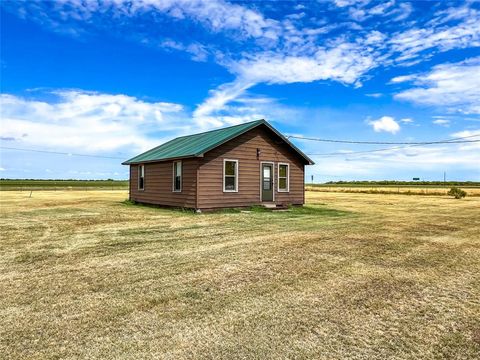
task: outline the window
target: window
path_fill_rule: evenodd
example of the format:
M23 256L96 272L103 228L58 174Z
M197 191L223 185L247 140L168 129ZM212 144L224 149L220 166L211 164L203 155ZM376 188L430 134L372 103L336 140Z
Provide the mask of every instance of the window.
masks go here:
M224 192L238 192L238 160L231 160L225 159L224 162L223 184Z
M182 188L182 162L180 161L174 161L173 164L173 191L176 192L181 192Z
M138 189L140 190L144 190L145 180L145 169L144 165L139 165L138 168Z
M279 163L278 166L278 191L281 192L289 192L289 164Z

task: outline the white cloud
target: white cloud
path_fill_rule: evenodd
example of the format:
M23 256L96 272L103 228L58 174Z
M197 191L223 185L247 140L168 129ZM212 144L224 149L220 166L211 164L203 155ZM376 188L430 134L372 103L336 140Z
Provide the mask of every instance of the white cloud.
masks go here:
M390 80L390 83L400 83L407 82L413 80L418 76L414 74L410 75L406 75L400 76L395 77Z
M41 23L48 26L55 31L63 32L67 31L75 33L84 29L77 26L81 21L92 26L100 26L95 17L113 17L117 19L121 17L127 18L147 14L160 14L178 21L188 18L193 20L213 32L230 31L235 32L235 36L259 38L264 37L273 40L278 37L278 33L281 29L276 20L266 18L259 12L244 6L220 0L203 1L199 0L139 0L135 1L123 0L89 1L69 0L63 0L56 4L54 8L48 8L32 2L15 6L15 11L21 16Z
M266 119L280 123L287 123L291 124L304 117L303 110L281 104L275 99L263 96L251 96L245 89L234 89L235 83L227 85L233 87L220 90L217 90L215 94L193 112L193 118L196 124L202 129L213 127L227 126L260 119ZM231 101L225 101L231 93L233 93ZM238 90L240 93L234 93Z
M369 4L369 1L363 2L358 2L356 6L349 6L349 12L350 16L353 20L361 22L366 20L374 16L379 16L388 14L388 9L395 5L395 1L391 0L392 1L387 1L379 3L379 4L369 8L365 6Z
M273 84L281 84L301 82L310 82L320 80L333 80L348 84L355 84L360 85L359 78L370 69L376 66L373 55L364 50L363 46L357 44L347 43L343 43L329 49L321 48L317 48L316 52L311 56L286 56L276 53L269 52L261 54L257 54L248 59L242 60L232 66L232 70L237 73L239 77L257 83L263 82Z
M109 152L123 149L129 153L145 150L158 144L160 140L150 137L150 133L161 131L168 135L168 130L178 132L185 124L181 123L180 116L183 108L179 104L160 102L148 102L124 95L114 95L74 90L62 90L54 93L58 98L51 102L21 98L13 95L4 94L0 96L2 125L0 131L1 136L7 138L13 138L15 143L19 145L35 147L84 153L92 153Z
M399 120L401 121L401 122L406 124L410 124L414 122L414 120L410 118L404 118Z
M371 94L366 94L366 96L375 98L379 98L383 96L383 94L381 93L369 93Z
M210 114L214 111L224 110L226 104L239 96L244 93L247 89L254 84L250 82L245 82L237 81L235 82L221 85L218 89L210 91L210 97L205 102L198 106L194 113L193 112L194 117L201 117L206 116Z
M358 4L362 4L365 5L369 3L371 1L369 0L334 0L335 5L339 7L345 7L354 5Z
M169 49L186 52L190 54L192 60L202 62L207 61L209 53L205 46L199 43L191 43L187 45L180 42L175 41L171 39L166 39L159 44L160 47L164 49ZM148 40L143 41L148 43Z
M447 107L450 111L468 114L480 114L480 57L476 57L462 62L457 63L437 65L429 73L423 74L409 75L409 80L413 80L416 87L403 91L395 95L396 99L405 100L419 104L432 105L443 107Z
M451 137L457 138L458 137L467 137L476 136L480 137L480 129L475 129L477 130L464 130L451 134Z
M450 125L450 121L445 119L437 119L431 122L434 123L432 124L448 127Z
M289 18L290 11L276 14L273 6L268 13L261 13L262 7L248 2L241 3L218 0L203 1L199 0L117 0L95 1L63 0L52 7L43 2L6 3L5 7L29 20L37 22L53 30L78 36L84 33L108 32L168 51L175 50L184 52L196 61L215 61L237 77L233 80L210 91L210 95L193 113L199 124L220 125L232 119L226 111L232 109L229 105L258 83L279 84L320 81L334 81L351 86L359 87L372 69L399 64L406 66L426 59L436 52L480 46L480 14L468 3L458 7L436 12L430 22L426 23L419 17L416 23L411 22L401 26L390 26L392 21L405 20L413 11L412 4L405 2L385 1L380 3L367 0L335 0L336 9L330 4L319 4L329 11L337 11L334 23L326 19L312 17L312 9L306 4L291 4L291 10L302 11ZM169 31L169 26L183 26L188 25L188 41L171 38L176 32ZM358 23L373 16L382 17L382 21L386 26L379 32L377 24ZM393 78L391 83L397 83L416 80L417 74ZM480 106L469 106L460 110L471 113L480 112ZM139 27L142 17L148 17L148 27ZM235 114L236 119L250 119L250 116ZM396 98L409 97L408 93L400 93Z
M452 49L461 48L477 47L480 46L480 15L475 12L459 24L447 27L443 26L427 26L424 28L415 28L405 31L399 32L391 37L389 44L393 53L397 53L400 55L395 57L395 61L400 62L418 57L424 50L431 49L436 49L436 51L447 51Z
M358 179L359 177L376 178L381 174L386 178L393 178L416 176L420 172L433 174L438 173L440 178L444 171L457 174L462 171L467 174L465 178L469 180L480 180L479 156L480 150L480 143L470 143L466 144L454 144L442 146L422 146L398 148L394 147L387 151L363 154L328 157L322 156L312 156L316 164L306 171L310 173L323 174L327 168L330 174ZM459 137L480 134L480 130L473 131L463 131L450 135L454 137ZM435 180L434 176L429 180Z
M413 11L413 8L411 4L407 2L402 2L401 4L400 2L398 9L396 9L390 12L391 15L398 15L393 19L396 21L401 21L406 19L410 16Z
M384 116L379 119L370 121L368 121L368 124L372 126L375 132L388 132L393 134L397 133L400 129L400 126L393 118L389 116Z
M242 95L246 90L259 83L280 84L303 82L311 82L321 80L333 80L346 84L361 85L360 78L370 69L376 66L373 53L371 54L360 45L351 43L341 43L329 49L323 48L316 48L313 56L286 56L273 52L259 53L237 62L230 63L230 70L238 76L234 82L222 85L218 88L210 92L210 97L197 107L194 113L195 118L202 118L217 125L221 125L221 119L211 117L213 113L224 110L227 104Z

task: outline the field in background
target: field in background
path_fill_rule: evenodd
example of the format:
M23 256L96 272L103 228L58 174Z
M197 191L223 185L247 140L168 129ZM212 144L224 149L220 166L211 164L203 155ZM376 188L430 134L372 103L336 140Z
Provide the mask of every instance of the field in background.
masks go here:
M337 192L379 194L397 194L420 195L446 195L452 186L457 186L466 191L468 196L480 196L480 184L472 182L445 185L424 183L420 184L399 182L397 185L387 184L382 182L376 183L371 182L367 183L355 182L357 183L325 184L305 184L306 191L331 192ZM128 190L128 180L14 180L0 179L0 191L34 191L51 190L55 191L68 190Z
M396 185L368 184L306 184L306 191L325 192L363 193L368 194L395 194L418 195L446 195L447 193L453 185L441 186L443 185L410 185L412 184L404 185L400 184ZM480 196L480 186L476 185L458 185L456 186L467 192L467 196Z
M57 191L60 190L94 190L92 189L101 190L117 190L128 189L128 180L123 181L113 180L36 180L12 179L14 180L6 179L0 179L0 191L16 191L49 190Z
M452 186L457 186L466 191L468 196L480 196L480 184L473 182L443 185L439 184L431 184L427 183L419 184L405 182L400 182L396 185L388 184L381 182L376 183L372 182L365 183L359 182L353 183L331 184L306 184L306 191L329 192L364 193L383 194L393 194L438 195L445 195ZM53 191L70 190L81 190L85 191L94 190L128 190L128 180L121 181L111 180L14 180L0 179L0 191L38 191L49 190Z
M287 212L233 211L203 214L125 204L127 191L49 191L28 193L11 191L0 194L0 352L4 358L136 358L204 359L245 358L267 359L302 358L329 359L352 358L471 359L480 357L480 198L470 197L460 200L444 197L307 192L308 206Z

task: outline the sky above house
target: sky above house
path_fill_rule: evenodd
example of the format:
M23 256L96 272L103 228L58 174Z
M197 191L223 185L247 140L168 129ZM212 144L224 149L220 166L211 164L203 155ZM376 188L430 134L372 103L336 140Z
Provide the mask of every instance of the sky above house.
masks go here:
M332 139L389 142L417 142L466 137L470 140L480 140L480 1L393 1L347 0L323 1L250 1L115 0L99 1L64 0L58 1L1 1L1 77L0 178L27 178L128 179L128 169L120 162L174 137L264 118L285 135ZM306 170L307 181L321 182L343 180L413 179L442 180L445 171L449 180L480 180L480 142L413 146L366 145L321 142L291 139L317 163Z

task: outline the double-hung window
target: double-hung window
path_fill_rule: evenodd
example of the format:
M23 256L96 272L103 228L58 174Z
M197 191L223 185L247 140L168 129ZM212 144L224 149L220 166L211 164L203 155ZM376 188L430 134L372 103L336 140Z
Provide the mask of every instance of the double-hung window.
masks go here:
M182 190L182 162L180 161L174 161L173 164L173 192L181 192Z
M224 159L223 174L223 192L238 192L238 160Z
M144 190L145 182L145 169L144 165L139 165L138 168L138 189L140 190Z
M289 192L289 164L283 163L279 163L278 166L278 191L281 192Z

